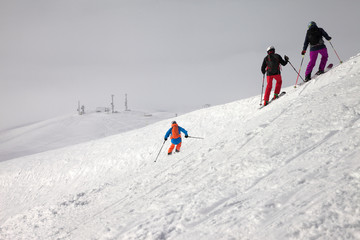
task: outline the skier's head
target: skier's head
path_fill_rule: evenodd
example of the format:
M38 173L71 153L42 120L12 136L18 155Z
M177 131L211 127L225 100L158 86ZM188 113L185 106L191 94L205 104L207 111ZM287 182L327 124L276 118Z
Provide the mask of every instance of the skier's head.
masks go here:
M267 48L267 52L268 54L275 53L275 49L274 46L270 46Z
M310 21L312 22L309 22L308 27L309 30L311 27L317 27L317 25L314 21Z
M174 124L178 124L177 123L176 121L172 121L172 125Z

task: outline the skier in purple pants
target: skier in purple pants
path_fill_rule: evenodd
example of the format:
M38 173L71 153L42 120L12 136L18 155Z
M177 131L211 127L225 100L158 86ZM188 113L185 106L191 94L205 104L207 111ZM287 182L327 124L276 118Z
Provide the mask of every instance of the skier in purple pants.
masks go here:
M326 46L324 43L323 37L330 42L331 38L324 30L324 29L318 27L315 22L311 21L308 26L308 28L305 39L303 49L301 53L303 56L306 52L306 50L309 44L310 44L310 60L307 67L305 74L305 81L309 81L311 78L311 73L316 63L317 58L319 53L322 56L321 59L318 72L315 74L318 75L324 73L324 72L328 57L328 54Z

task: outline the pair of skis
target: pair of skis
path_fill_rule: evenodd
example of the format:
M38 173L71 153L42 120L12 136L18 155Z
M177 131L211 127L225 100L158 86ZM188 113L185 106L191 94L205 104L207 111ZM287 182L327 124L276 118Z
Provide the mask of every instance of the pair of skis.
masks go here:
M259 109L261 109L266 106L267 106L271 103L276 100L282 96L283 96L287 93L284 91L280 93L277 98L274 99L274 98L270 100L267 104L267 105L261 105Z
M311 75L311 79L307 81L305 81L296 85L295 84L295 88L297 86L305 85L304 84L312 80L317 78L319 76L325 73L333 68L333 64L331 63L325 68L324 73L320 74L316 75L318 74L316 74L312 76Z

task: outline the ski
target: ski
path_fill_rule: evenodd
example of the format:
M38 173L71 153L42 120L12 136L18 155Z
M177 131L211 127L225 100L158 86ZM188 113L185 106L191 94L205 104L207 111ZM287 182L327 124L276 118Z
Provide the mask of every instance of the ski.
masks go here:
M323 74L332 69L333 65L331 62L326 68L325 67L324 73L318 75L316 74L311 77L311 79L305 82L300 83L296 86L300 86L310 81L315 79L319 76Z
M326 68L325 67L324 73L320 74L317 74L313 75L309 81L316 78L321 75L325 73L331 69L332 69L333 65L331 62Z
M286 92L284 91L280 93L276 99L272 99L267 103L269 104L260 106L259 110L260 109L261 109L266 106L267 106L275 100L276 100L282 96L286 94Z

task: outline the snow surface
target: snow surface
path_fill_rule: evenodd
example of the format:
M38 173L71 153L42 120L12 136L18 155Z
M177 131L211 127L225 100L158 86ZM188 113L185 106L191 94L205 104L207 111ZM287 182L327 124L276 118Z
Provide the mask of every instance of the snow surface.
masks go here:
M161 121L140 129L64 148L6 161L0 163L0 239L211 239L360 239L360 97L360 54L300 87L283 89L287 94L259 111L260 96L196 111L176 118L177 122L188 131L190 136L204 137L204 140L187 138L183 140L182 152L167 157L168 140L157 162L153 163L163 143L163 136L170 126L170 120ZM39 127L38 134L46 134Z
M51 150L68 146L97 139L146 126L152 123L175 116L175 113L165 112L155 112L151 113L138 111L126 111L113 114L92 112L82 115L73 115L56 118L21 127L0 132L0 162L11 159Z

